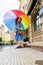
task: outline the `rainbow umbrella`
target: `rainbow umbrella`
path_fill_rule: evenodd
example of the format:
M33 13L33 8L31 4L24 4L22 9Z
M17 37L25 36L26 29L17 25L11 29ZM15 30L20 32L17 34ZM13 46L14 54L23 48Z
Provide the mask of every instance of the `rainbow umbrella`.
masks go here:
M21 21L22 25L22 30L25 30L29 27L30 23L29 17L23 12L18 10L12 10L8 11L6 14L5 12L4 18L4 22L5 24L9 29L14 30L15 23L15 19L18 17L21 17L22 19L22 23Z

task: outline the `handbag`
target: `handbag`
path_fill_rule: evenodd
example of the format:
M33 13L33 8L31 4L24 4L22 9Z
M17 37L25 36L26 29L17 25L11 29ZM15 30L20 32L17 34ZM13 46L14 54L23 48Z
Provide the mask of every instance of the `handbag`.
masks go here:
M25 34L24 33L24 32L20 30L17 32L21 35Z

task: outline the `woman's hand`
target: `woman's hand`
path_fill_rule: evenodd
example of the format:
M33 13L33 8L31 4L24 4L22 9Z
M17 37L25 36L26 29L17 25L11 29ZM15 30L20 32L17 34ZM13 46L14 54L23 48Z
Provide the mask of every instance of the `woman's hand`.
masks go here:
M17 26L14 27L17 28Z

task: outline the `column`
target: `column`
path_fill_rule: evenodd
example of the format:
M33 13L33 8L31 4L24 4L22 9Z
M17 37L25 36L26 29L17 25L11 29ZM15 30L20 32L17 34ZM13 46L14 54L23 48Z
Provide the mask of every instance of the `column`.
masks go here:
M42 42L43 40L43 15L41 18L41 22L42 28L41 27L42 35Z
M28 31L28 35L31 43L32 41L32 32L31 21L31 16L29 16L30 20L30 26Z

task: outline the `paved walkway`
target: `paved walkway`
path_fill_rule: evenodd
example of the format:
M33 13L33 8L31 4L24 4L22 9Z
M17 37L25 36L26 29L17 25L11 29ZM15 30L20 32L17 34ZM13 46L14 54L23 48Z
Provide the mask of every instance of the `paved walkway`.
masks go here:
M0 52L0 65L43 65L43 63L41 64L37 61L43 62L43 52L42 52L35 50L34 50L30 48L26 48L14 49L14 46L6 46L8 47L4 47Z

